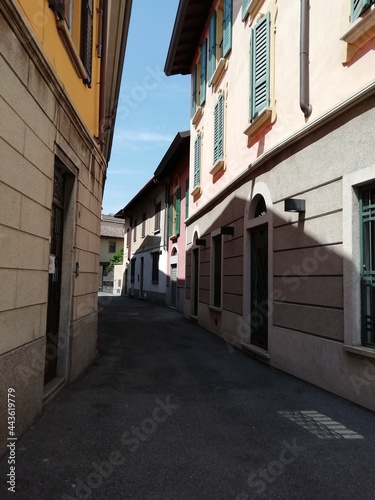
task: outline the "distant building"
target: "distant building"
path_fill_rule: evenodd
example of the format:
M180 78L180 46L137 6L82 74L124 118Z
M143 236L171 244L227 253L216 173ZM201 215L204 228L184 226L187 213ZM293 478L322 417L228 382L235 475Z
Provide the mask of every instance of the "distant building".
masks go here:
M99 279L99 290L114 292L118 295L121 294L122 284L122 279L117 277L115 288L114 285L114 273L113 269L108 272L105 268L105 266L115 254L122 249L124 249L124 219L120 219L110 215L102 214L101 219L100 246L100 251L99 262L100 266ZM121 279L121 283L119 284L119 279Z
M211 1L180 0L165 67L166 75L191 74L191 123L189 215L186 221L187 244L185 314L238 347L269 364L364 406L375 409L375 150L373 146L375 111L375 7L372 2L353 0L279 1L275 0Z
M152 178L122 210L117 213L115 217L123 217L125 221L125 234L124 253L125 259L126 292L128 296L146 300L182 310L184 301L185 277L185 255L186 245L184 220L188 213L187 201L189 189L189 181L188 177L190 132L179 132L162 159Z
M98 308L97 303L101 213L102 197L110 154L131 10L131 0L108 2L93 0L68 2L63 0L0 0L0 153L1 159L0 180L0 392L3 403L8 388L14 388L16 393L16 438L20 437L40 416L44 405L66 384L77 378L93 362L96 352ZM6 432L0 432L0 456L6 449ZM0 404L0 422L6 422L6 404Z

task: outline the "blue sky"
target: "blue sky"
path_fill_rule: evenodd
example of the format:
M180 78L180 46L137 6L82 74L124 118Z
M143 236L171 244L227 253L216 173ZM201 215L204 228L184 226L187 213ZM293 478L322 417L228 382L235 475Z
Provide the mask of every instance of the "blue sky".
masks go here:
M164 67L179 0L160 0L156 2L148 0L133 0L133 4L116 123L111 156L102 205L104 214L115 213L125 206L152 176L177 132L189 129L189 111L190 77L177 75L166 77L164 73Z

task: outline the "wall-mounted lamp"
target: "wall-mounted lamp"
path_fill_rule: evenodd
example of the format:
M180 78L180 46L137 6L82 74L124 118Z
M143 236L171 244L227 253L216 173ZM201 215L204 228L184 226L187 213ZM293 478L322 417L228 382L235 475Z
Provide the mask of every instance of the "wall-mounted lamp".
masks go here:
M234 227L230 226L225 226L221 227L221 235L228 235L233 236L234 234Z
M195 244L201 246L206 246L206 239L202 238L198 238L198 240L197 238Z
M305 212L305 200L303 199L295 199L289 198L291 199L286 199L284 203L284 211L287 212Z

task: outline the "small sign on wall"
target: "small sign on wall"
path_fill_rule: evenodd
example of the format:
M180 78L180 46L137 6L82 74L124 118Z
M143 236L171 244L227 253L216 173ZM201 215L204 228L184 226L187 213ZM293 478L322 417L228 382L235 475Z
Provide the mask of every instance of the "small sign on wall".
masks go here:
M50 254L49 261L49 274L55 274L55 255Z

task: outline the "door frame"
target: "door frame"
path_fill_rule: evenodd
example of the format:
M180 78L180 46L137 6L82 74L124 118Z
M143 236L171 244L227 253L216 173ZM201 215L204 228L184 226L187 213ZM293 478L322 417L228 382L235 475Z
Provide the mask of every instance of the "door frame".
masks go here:
M191 316L197 318L199 314L199 294L200 260L200 248L198 245L194 245L191 249L191 309ZM195 275L195 263L197 266L197 278ZM195 299L196 294L196 312L194 309ZM197 286L195 295L195 288Z
M240 341L247 349L264 352L267 359L270 348L272 349L271 335L270 335L273 323L273 302L272 298L273 294L273 224L272 201L268 188L262 181L254 185L250 196L246 204L244 222L244 262L243 299L243 322ZM250 325L251 311L251 230L261 226L267 226L268 244L268 346L267 350L261 348L250 343L251 337L251 329ZM255 210L260 198L262 196L266 204L267 213L261 216L255 218Z
M57 366L56 379L66 380L69 376L71 363L71 359L72 325L73 303L74 270L76 258L75 249L75 233L77 185L78 170L66 154L56 145L56 154L54 162L54 167L60 170L64 177L65 181L64 213L63 224L63 230L64 234L62 252L62 261L60 305Z

